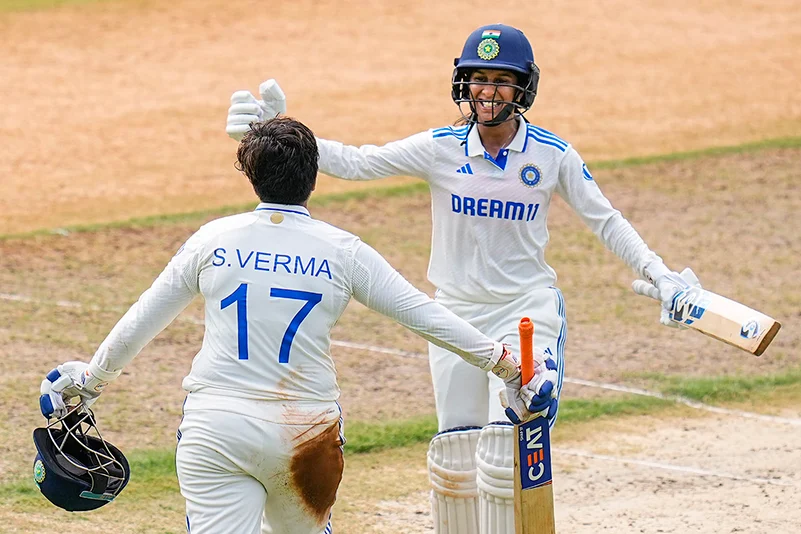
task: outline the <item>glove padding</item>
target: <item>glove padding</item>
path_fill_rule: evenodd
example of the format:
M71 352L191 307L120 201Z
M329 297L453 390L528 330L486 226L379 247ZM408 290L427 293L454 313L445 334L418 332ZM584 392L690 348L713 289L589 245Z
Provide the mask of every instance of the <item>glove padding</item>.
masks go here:
M517 374L505 382L506 390L501 393L501 403L506 409L507 416L513 424L518 424L539 417L554 418L558 408L558 374L556 362L552 358L548 357L539 349L534 348L534 376L528 384L522 385L521 375Z
M264 82L258 87L262 100L258 100L248 91L237 91L232 94L227 120L226 133L236 141L240 141L250 129L250 123L273 119L279 114L286 114L286 98L281 88L273 78Z
M678 306L681 306L680 297L687 294L689 289L702 289L699 279L690 268L686 268L680 273L669 271L657 277L653 283L642 280L635 280L631 285L635 293L652 298L661 302L660 323L669 327L683 329L687 329L687 326L673 320L672 317Z
M48 418L60 418L66 415L69 409L68 405L71 400L78 397L85 407L91 406L96 400L108 383L95 377L89 370L88 364L78 361L71 361L60 365L47 374L40 387L40 408L43 415Z

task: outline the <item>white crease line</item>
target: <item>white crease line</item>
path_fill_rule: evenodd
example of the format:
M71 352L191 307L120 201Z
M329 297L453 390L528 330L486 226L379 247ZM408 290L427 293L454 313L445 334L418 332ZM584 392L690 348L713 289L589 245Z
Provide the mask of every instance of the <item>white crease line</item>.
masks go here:
M701 476L706 476L751 482L761 484L768 484L780 486L795 487L800 487L798 483L774 479L769 479L757 477L750 477L683 466L627 458L596 454L578 450L557 448L552 448L556 454L574 456L592 459L618 462L619 463L637 465L641 466L685 473Z
M374 352L396 355L410 358L428 360L428 355L394 349L384 348L349 342L332 340L330 345L363 350Z
M723 408L709 405L680 396L664 394L647 390L619 385L565 377L562 381L572 384L662 399L680 403L692 408L724 415L732 415L745 418L770 422L801 426L801 419L781 417ZM428 360L428 356L424 354L343 341L332 340L331 345L337 346L416 359ZM83 307L80 303L68 301L61 301L51 302L13 294L0 293L0 300L4 300L52 305L71 308L79 308ZM176 320L196 325L203 326L204 320L180 316Z
M795 426L801 426L801 419L776 416L723 408L709 405L680 396L674 395L667 395L657 392L606 383L602 383L579 379L569 378L565 377L564 382L585 386L598 388L644 396L663 399L680 403L692 408L725 415L734 415L746 418L771 422L783 423Z
M0 293L0 300L4 300L49 305L55 305L59 307L74 308L83 308L82 304L70 301L57 301L53 302L40 300L25 296L12 294Z

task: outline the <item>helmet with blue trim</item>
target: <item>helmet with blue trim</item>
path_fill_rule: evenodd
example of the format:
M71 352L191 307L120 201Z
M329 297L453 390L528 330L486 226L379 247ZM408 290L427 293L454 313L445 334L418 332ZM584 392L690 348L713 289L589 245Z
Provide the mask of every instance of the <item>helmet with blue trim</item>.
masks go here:
M537 93L540 71L534 61L533 50L530 43L521 30L504 24L493 24L478 28L468 36L460 57L454 59L455 68L452 77L452 98L462 112L463 117L470 123L478 122L475 106L477 101L470 92L470 77L476 69L489 69L511 71L516 75L518 84L491 84L495 85L510 85L516 89L513 101L495 101L506 104L498 115L484 125L495 126L507 120L512 114L523 115L532 105ZM462 107L467 102L471 113L466 114ZM487 84L491 82L478 82Z
M130 468L127 460L120 450L103 439L95 423L93 412L81 404L70 408L66 416L48 423L46 428L34 429L33 439L38 452L34 464L34 479L42 494L53 504L67 511L86 511L98 508L113 500L126 486L130 477Z

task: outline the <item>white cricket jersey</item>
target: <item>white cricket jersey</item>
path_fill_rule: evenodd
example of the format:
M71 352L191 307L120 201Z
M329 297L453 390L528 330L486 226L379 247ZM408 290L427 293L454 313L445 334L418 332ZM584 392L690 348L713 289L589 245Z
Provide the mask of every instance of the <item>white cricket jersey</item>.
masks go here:
M555 285L556 273L545 261L544 253L549 237L546 223L552 195L556 192L572 207L603 243L643 277L643 267L657 258L629 223L606 199L579 155L570 144L548 131L518 119L518 131L512 142L495 159L484 151L477 127L448 127L429 130L379 147L371 145L355 147L318 138L320 171L336 177L353 180L366 180L395 175L407 175L426 179L431 189L433 222L432 248L428 274L430 281L447 294L468 301L490 303L509 301L533 289Z
M182 386L190 392L216 393L245 399L332 402L339 396L334 363L330 355L330 333L352 296L367 306L398 321L416 333L482 367L500 356L502 347L415 288L370 247L348 232L312 218L304 207L261 203L254 211L211 221L190 237L151 286L116 325L94 355L90 367L113 373L128 363L200 293L205 298L205 331L203 343Z

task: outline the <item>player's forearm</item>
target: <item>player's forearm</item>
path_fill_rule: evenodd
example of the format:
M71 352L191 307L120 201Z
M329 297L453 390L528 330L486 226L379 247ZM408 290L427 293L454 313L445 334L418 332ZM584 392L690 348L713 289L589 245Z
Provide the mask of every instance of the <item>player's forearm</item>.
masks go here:
M357 147L318 138L317 142L319 153L319 171L338 178L350 180L371 180L398 175L422 177L419 151L414 139L393 142L383 146L365 145Z
M126 313L115 326L97 350L90 363L90 369L94 371L96 376L107 374L118 374L148 343L174 320L177 316L191 301L194 296L193 292L185 286L179 275L165 271Z
M401 310L397 308L386 310L386 314L416 334L436 345L457 354L468 363L484 369L496 352L499 344L488 338L471 325L425 295L420 292L420 297L411 307L407 301L405 308Z
M471 325L411 285L375 251L366 245L360 243L357 247L354 263L354 296L357 300L370 308L391 318L420 336L439 346L457 354L469 363L483 368L487 366L491 359L499 355L498 344L485 336Z
M576 152L571 148L565 155L560 168L560 178L557 190L583 221L603 243L609 249L641 276L644 276L644 267L659 257L652 252L638 233L619 211L612 206Z
M610 218L597 234L605 245L609 249L641 276L645 276L644 268L655 260L661 260L647 245L636 230L620 213L616 211L616 215Z
M366 145L359 147L350 146L337 142L318 139L318 149L320 154L319 163L319 170L324 173L339 178L349 180L372 180L392 176L400 173L386 159L381 156L379 148L373 145Z

